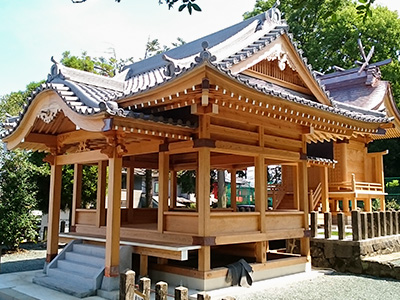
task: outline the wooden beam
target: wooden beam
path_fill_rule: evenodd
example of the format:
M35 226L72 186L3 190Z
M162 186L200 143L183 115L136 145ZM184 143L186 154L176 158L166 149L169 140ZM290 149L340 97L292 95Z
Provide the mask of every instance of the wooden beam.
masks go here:
M169 175L169 154L166 152L160 152L159 155L159 168L158 166L159 172L159 190L158 213L158 231L162 233L165 229L165 223L164 212L168 210L168 197Z
M25 142L41 144L43 144L50 148L54 148L57 147L57 138L55 135L43 134L34 133L30 132L25 138Z
M74 171L73 188L72 209L71 214L72 212L71 221L71 226L75 226L76 224L76 210L77 208L81 208L82 185L82 174L83 166L80 164L74 164Z
M97 195L96 216L96 226L99 227L104 226L106 225L105 204L106 187L107 165L107 161L99 161L98 164L98 172L97 191Z
M59 225L60 215L61 194L62 176L62 167L57 164L57 158L55 158L54 164L51 165L50 183L49 202L49 214L48 227L47 246L46 263L49 263L57 256L58 252Z
M113 150L113 155L109 160L109 169L108 192L107 224L106 233L106 243L105 266L105 277L115 277L119 276L119 253L120 235L121 211L120 207L121 197L121 184L122 158L118 157L118 153L115 147Z
M96 150L92 151L88 151L77 153L72 153L64 155L57 156L57 165L79 164L86 164L97 163L98 161L107 160L108 156L107 155L100 152L100 150Z

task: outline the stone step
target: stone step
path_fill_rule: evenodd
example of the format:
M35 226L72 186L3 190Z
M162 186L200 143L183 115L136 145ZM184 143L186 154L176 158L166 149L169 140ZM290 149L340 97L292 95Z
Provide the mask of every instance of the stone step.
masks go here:
M64 270L67 272L72 272L80 274L83 276L88 277L93 277L98 275L104 268L104 266L94 267L93 265L83 264L68 260L58 260L57 263L57 269Z
M100 258L105 258L105 249L104 247L86 244L74 244L73 247L73 252L74 252L91 256L102 257Z
M66 252L65 255L65 259L77 263L89 265L95 267L104 267L105 261L105 259L101 257L93 256L89 256L84 254L73 252Z
M95 288L96 284L96 280L92 277L88 277L87 275L82 275L81 273L64 270L57 268L50 268L49 270L48 268L47 276L53 278L57 278L62 282L66 282L67 281L71 284L78 286L89 288Z
M62 292L80 298L91 296L96 294L96 290L92 288L89 288L85 286L75 284L66 277L62 278L45 276L43 277L34 277L33 280L34 283Z

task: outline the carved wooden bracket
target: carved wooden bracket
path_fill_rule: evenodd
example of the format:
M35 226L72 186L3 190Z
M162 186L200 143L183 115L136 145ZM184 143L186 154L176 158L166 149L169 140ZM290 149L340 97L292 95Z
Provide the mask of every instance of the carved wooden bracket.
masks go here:
M127 152L124 141L124 135L123 133L119 133L115 135L108 135L106 139L107 143L106 146L101 149L101 153L106 154L111 159L114 155L114 151L115 149L117 155L119 158L123 156L123 154Z

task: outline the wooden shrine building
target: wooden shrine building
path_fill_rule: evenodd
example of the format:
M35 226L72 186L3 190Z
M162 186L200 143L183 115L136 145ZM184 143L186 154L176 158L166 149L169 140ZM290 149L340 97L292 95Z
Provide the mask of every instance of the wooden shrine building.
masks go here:
M18 148L48 152L47 160L51 166L49 225L46 262L50 263L57 255L59 237L58 226L61 191L62 165L75 165L72 222L69 238L105 244L104 278L108 280L119 277L120 245L131 245L132 252L140 255L140 274L153 276L174 283L205 290L225 285L226 266L243 258L252 265L254 280L303 271L310 267L309 228L309 212L322 203L323 210L328 210L330 198L332 209L336 209L337 201L344 201L343 209L349 211L348 200L366 200L365 208L370 209L369 199L383 195L382 153L367 153L366 146L373 139L399 137L399 117L388 83L380 80L378 64L321 76L313 71L294 41L277 8L197 40L126 67L113 79L65 67L55 61L45 84L33 93L19 117L10 119L1 137L9 149ZM255 210L250 212L236 211L236 197L232 197L230 208L212 208L210 204L210 170L225 170L232 173L254 166L255 182ZM158 170L158 208L133 208L132 181L134 168ZM183 170L194 170L196 179L196 208L182 209L176 205L177 173ZM97 205L95 209L81 208L82 165L98 165ZM282 165L282 184L274 192L273 207L268 207L268 199L272 194L267 182L267 165ZM280 251L274 240L300 239L298 254ZM127 169L127 208L121 208L121 170ZM236 195L236 176L232 176L232 195ZM365 192L356 193L354 187ZM355 97L356 89L361 97Z

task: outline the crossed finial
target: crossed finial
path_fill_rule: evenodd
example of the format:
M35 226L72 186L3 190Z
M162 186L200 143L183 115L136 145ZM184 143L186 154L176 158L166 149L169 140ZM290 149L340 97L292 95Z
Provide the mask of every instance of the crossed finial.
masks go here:
M367 57L364 51L364 47L363 47L361 39L358 39L358 44L361 54L361 55L364 60L364 62L356 61L357 64L361 65L360 70L359 68L358 74L360 74L369 64L370 58L371 60L373 53L374 55L374 47L373 45L369 52Z

